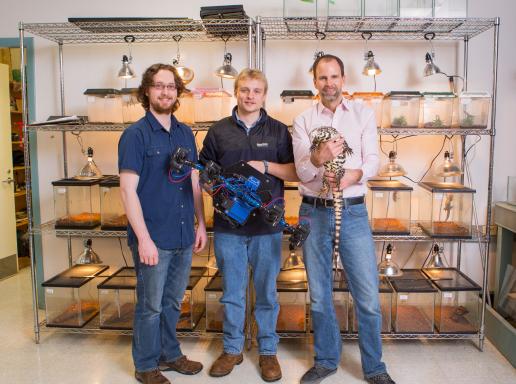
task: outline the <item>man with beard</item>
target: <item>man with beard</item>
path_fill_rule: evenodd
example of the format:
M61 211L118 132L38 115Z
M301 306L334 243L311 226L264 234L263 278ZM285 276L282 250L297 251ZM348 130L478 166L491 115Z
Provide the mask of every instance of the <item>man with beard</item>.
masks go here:
M176 325L180 315L181 302L189 279L192 253L202 250L207 242L201 190L195 173L178 176L169 172L170 157L177 147L188 147L191 162L197 160L194 136L189 127L177 121L172 113L179 107L178 98L185 89L182 81L173 65L154 64L145 71L138 92L138 98L146 112L144 117L126 129L120 139L118 148L121 195L128 221L128 244L132 250L137 279L137 302L135 312L132 350L136 379L145 384L162 384L171 383L159 370L173 370L183 374L191 375L202 371L201 363L192 361L182 354L176 335ZM194 213L197 220L197 229L194 231Z
M280 270L282 229L267 223L261 213L255 211L243 227L234 228L223 219L220 214L216 213L214 223L214 244L216 261L223 277L223 296L220 301L224 306L223 343L224 351L213 364L209 372L210 376L219 377L228 375L243 359L245 309L246 305L246 288L248 284L248 265L252 267L255 292L255 301L254 314L258 329L257 338L259 346L259 363L262 379L269 382L279 380L282 375L280 366L276 356L278 340L276 325L279 309L276 290L276 279ZM243 160L260 172L268 175L271 181L269 187L273 199L283 199L283 180L298 181L293 161L292 142L287 126L269 116L263 107L267 92L267 80L261 71L253 69L244 69L235 80L234 91L237 102L232 114L216 123L210 128L204 141L200 157L201 162L213 161L225 168Z
M365 181L376 174L379 163L376 120L374 112L360 104L343 99L342 94L345 79L343 63L337 56L325 55L316 60L313 65L314 86L319 92L320 102L294 119L293 144L296 169L301 182L299 189L303 196L299 216L308 218L311 225L311 232L303 247L303 254L309 283L315 358L314 366L304 374L301 380L302 384L318 383L336 372L340 359L342 343L332 299L333 287L332 261L335 220L331 191L321 196L323 174L333 187L343 190L342 219L340 233L339 254L346 273L358 320L359 343L363 373L367 383L380 384L394 384L382 362L381 323L375 249L364 201L366 189ZM346 158L346 172L337 186L334 173L325 172L323 164L332 160L342 152L345 140L354 153ZM311 151L310 133L321 126L331 126L339 132L340 136L320 144L316 150Z

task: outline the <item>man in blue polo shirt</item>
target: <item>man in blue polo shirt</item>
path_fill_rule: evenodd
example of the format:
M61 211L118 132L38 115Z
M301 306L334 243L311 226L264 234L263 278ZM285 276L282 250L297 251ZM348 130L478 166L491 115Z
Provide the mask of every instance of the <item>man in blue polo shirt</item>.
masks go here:
M224 318L223 333L224 351L214 363L209 372L211 376L220 377L229 374L236 365L241 363L243 359L245 309L246 305L246 289L248 282L248 264L252 266L256 300L254 313L258 328L257 338L259 346L261 377L266 381L279 380L282 376L280 366L276 357L278 338L275 330L279 309L276 293L276 279L280 269L282 229L270 226L258 211L243 227L233 228L216 212L214 220L214 245L217 264L223 276L223 295L221 302L224 306ZM200 156L201 162L214 161L225 168L243 160L256 169L270 177L272 198L283 198L283 181L297 181L290 133L284 124L268 116L263 107L267 90L267 81L263 73L257 70L244 69L235 80L234 93L238 103L231 116L223 119L213 125L207 133Z
M190 375L198 373L203 369L201 363L188 360L182 353L176 335L176 325L180 315L181 302L189 279L192 253L203 249L207 241L201 192L196 174L175 175L169 172L169 163L171 155L177 147L188 147L191 162L197 160L194 136L190 128L176 120L172 113L179 107L178 96L185 90L184 85L174 66L163 64L154 64L144 72L137 97L146 111L146 116L126 129L120 139L118 148L121 195L128 220L128 243L132 250L137 278L137 302L135 312L132 354L135 366L135 378L145 384L162 384L171 383L159 370L171 370ZM197 220L197 230L194 230L194 213Z

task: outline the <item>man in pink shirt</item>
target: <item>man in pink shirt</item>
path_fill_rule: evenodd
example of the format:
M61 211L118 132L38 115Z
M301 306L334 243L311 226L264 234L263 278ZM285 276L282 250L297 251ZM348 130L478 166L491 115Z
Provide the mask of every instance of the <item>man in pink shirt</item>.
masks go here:
M315 357L314 366L302 376L301 384L318 383L331 374L335 373L340 360L342 345L339 326L336 317L332 299L333 287L332 255L335 232L335 217L331 192L321 196L323 174L334 188L341 188L344 197L340 235L339 254L347 276L350 290L354 300L358 322L362 368L366 382L374 384L394 384L382 362L381 323L375 249L364 201L367 180L376 174L379 163L376 120L374 112L360 104L344 99L342 93L345 78L343 62L337 57L332 55L324 55L313 63L314 86L319 92L320 102L294 119L293 143L296 171L301 181L299 189L304 199L298 216L308 218L311 226L311 233L303 247L304 257L310 290ZM344 139L353 151L352 156L347 156L345 164L346 171L337 187L334 174L326 172L322 164L333 159L343 151ZM315 151L310 151L310 132L322 126L332 126L340 133L339 137L321 144Z

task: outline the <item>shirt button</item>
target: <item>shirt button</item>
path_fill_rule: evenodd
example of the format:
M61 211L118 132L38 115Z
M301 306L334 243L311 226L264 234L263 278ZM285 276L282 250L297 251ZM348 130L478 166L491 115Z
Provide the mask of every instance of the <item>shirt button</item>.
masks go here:
M184 223L184 221L181 221L182 226Z
M185 205L181 204L181 208L184 208L184 206Z
M183 188L182 187L179 188L182 192Z

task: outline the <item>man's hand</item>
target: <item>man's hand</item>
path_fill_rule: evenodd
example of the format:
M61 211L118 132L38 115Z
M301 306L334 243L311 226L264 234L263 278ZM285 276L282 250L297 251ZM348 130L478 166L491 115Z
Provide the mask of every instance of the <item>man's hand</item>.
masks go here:
M325 172L324 175L330 184L333 189L344 190L344 189L357 183L360 181L363 175L363 171L360 169L346 169L344 176L341 177L339 186L337 186L337 182L335 174L331 172Z
M251 160L246 163L258 171L263 174L265 173L265 167L263 161Z
M138 247L138 251L141 263L146 264L152 266L157 265L159 260L158 255L158 251L156 246L152 239L149 238L139 242Z
M198 226L195 232L195 238L193 250L194 253L198 253L204 249L207 243L207 238L206 229L203 223L202 225L198 225Z
M316 150L312 153L311 158L312 163L317 167L322 166L326 162L332 160L340 154L341 154L344 148L344 139L342 136L338 136L338 137L320 144Z

